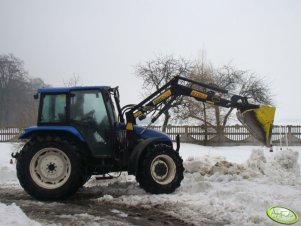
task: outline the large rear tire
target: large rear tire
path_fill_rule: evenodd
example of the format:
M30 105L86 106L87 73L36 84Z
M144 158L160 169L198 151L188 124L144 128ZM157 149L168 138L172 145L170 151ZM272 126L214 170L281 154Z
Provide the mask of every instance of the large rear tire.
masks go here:
M21 185L28 194L39 200L52 201L59 200L63 200L74 194L82 184L82 179L84 176L84 172L82 164L82 159L77 146L66 139L62 139L58 137L46 136L48 137L39 137L28 142L21 151L17 161L17 176Z
M158 144L160 145L156 145L147 151L144 157L142 157L140 166L136 176L136 178L142 188L147 192L155 194L170 193L174 192L180 185L183 178L184 167L183 166L183 161L179 155L179 153L175 151L169 146L162 144Z

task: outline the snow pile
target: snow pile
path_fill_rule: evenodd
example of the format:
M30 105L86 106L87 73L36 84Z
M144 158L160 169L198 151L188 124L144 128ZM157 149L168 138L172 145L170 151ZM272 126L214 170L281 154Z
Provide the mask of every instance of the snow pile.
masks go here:
M40 226L41 224L28 218L23 212L20 208L13 203L13 204L7 206L7 205L0 203L0 216L1 222L0 220L1 225L5 225L24 226Z
M276 153L277 154L272 157L271 161L268 161L264 172L268 177L276 183L278 184L289 185L294 185L301 186L300 177L300 167L298 163L299 153L295 152L290 149L288 150Z
M254 149L252 152L250 157L247 162L247 166L252 170L261 174L266 174L263 172L265 172L267 161L263 151L259 149Z
M225 161L225 157L220 156L216 156L204 155L205 156L197 157L198 158L190 157L186 160L188 161L184 161L184 164L185 172L190 173L198 172L203 176L207 174L212 166L218 162L220 162Z
M223 157L211 157L207 155L201 158L200 157L195 159L194 158L190 158L186 161L184 163L185 171L187 174L192 173L198 173L202 175L203 176L210 177L210 181L218 181L220 182L225 181L238 180L243 178L245 179L249 178L252 173L248 172L246 174L246 167L242 164L233 163L229 162Z
M206 155L203 157L193 158L189 158L184 163L186 173L198 173L209 178L210 181L224 182L234 180L252 179L265 176L266 182L275 182L276 184L291 185L301 185L300 168L298 162L298 157L299 153L289 150L278 152L273 155L267 160L262 149L253 149L250 157L246 163L240 164L228 162L224 157L218 156L213 157Z

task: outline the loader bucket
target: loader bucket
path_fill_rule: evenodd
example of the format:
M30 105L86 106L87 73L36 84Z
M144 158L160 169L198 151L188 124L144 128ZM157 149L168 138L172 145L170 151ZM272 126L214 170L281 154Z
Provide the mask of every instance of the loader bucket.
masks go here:
M250 133L262 143L266 146L269 147L271 146L271 140L272 130L275 112L275 107L266 105L260 105L259 108L254 109L242 110L238 110L237 113L237 117L242 124L248 129Z

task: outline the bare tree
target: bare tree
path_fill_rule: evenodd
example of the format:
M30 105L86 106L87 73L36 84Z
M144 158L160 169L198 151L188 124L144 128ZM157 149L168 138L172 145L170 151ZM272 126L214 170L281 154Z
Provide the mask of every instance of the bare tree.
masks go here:
M178 76L187 77L187 75L191 73L192 67L191 62L187 61L182 58L176 58L172 56L160 56L155 59L148 61L142 64L139 64L136 68L136 73L137 77L143 79L143 87L146 91L145 96L147 96L157 90L173 78L173 77ZM172 104L170 109L163 114L164 120L162 130L165 131L172 114L173 109L178 106L182 104L183 97L179 97Z
M174 112L175 113L173 117L176 119L180 119L183 122L187 122L190 124L201 123L204 129L205 133L205 145L208 138L207 133L208 135L208 127L214 127L214 118L212 114L211 114L213 106L207 104L203 102L201 102L196 99L189 97L184 97L182 103L177 106ZM203 83L213 83L214 70L211 64L207 62L204 56L198 61L194 62L191 72L188 76L191 79ZM197 85L193 85L192 88L194 88L206 92L206 89Z
M82 86L83 84L83 83L79 75L72 74L74 75L67 80L68 81L63 81L64 86L69 87Z
M25 85L27 77L27 72L23 68L23 62L15 57L11 54L7 55L0 55L0 104L1 108L0 113L0 126L5 126L9 123L13 121L13 117L14 115L10 112L12 108L16 108L20 104L22 104L22 98L24 93Z
M218 86L224 89L229 90L233 93L243 96L246 96L250 102L269 104L272 104L272 96L270 88L267 82L262 78L248 71L244 70L239 70L234 67L230 65L226 65L217 70L216 75L215 73L214 79L217 85ZM234 108L224 109L222 110L226 112L223 114L217 114L221 119L220 126L225 126Z
M191 78L197 81L204 82L228 90L232 93L244 96L247 96L250 102L270 104L272 103L271 94L269 86L265 80L247 71L237 69L231 65L227 65L215 70L208 63L207 65L200 61L195 67L199 70L194 70L195 73L191 73ZM221 108L217 106L207 104L190 99L185 99L182 107L179 111L178 117L189 120L193 119L200 122L204 127L206 131L208 127L214 128L214 129L218 135L222 135L224 127L228 124L229 119L232 115L234 108ZM197 87L195 88L202 89L201 87Z
M210 84L228 90L232 93L248 97L250 102L271 104L272 100L269 85L265 80L248 71L239 70L229 64L216 69L203 57L200 61L193 62L182 59L176 59L171 56L166 57L159 57L154 60L138 65L136 69L137 76L143 79L143 88L148 91L147 95L158 89L176 75L180 75L200 82ZM219 136L217 137L222 137L223 131L229 120L233 115L233 108L221 108L215 105L211 105L190 97L179 97L172 106L173 108L164 114L164 121L162 130L165 131L167 125L170 119L180 120L182 122L188 121L189 123L200 124L203 126L206 134L209 129L214 129ZM194 84L193 88L198 89L204 92L207 92L206 88ZM232 95L224 97L229 99ZM208 139L206 135L205 141ZM217 94L222 96L223 94Z
M209 108L210 110L211 106L190 97L184 97L182 103L178 105L175 111L176 114L173 116L177 119L185 120L188 119L194 119L203 123L207 125L211 125L210 121L210 115L206 114ZM194 63L191 72L188 76L192 80L204 83L213 83L213 77L214 73L212 65L208 63L203 59L200 61L198 61ZM197 90L205 91L205 89L204 88L197 85L195 85L191 88L199 89Z
M33 86L34 82L33 83L34 79L31 79L25 69L22 61L11 54L7 55L0 55L0 121L0 127L11 126L16 126L21 127L33 124L36 118L36 112L34 115L32 110L37 109L33 104L33 95L36 90L37 86Z
M34 99L33 96L37 91L40 88L50 87L50 85L44 83L44 81L40 78L33 78L29 77L26 84L26 88L23 102L27 104L25 105L19 113L18 118L15 123L20 127L24 127L26 126L35 124L37 120L38 108L38 100Z

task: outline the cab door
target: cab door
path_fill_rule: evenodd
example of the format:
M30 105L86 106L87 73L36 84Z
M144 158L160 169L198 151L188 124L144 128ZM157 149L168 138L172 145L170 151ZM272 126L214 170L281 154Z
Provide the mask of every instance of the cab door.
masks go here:
M104 97L103 93L99 90L79 90L77 91L72 91L70 97L70 123L79 130L79 131L84 137L92 153L96 157L111 157L113 153L114 136L112 136L113 128L113 123L110 116L108 116L108 111Z

